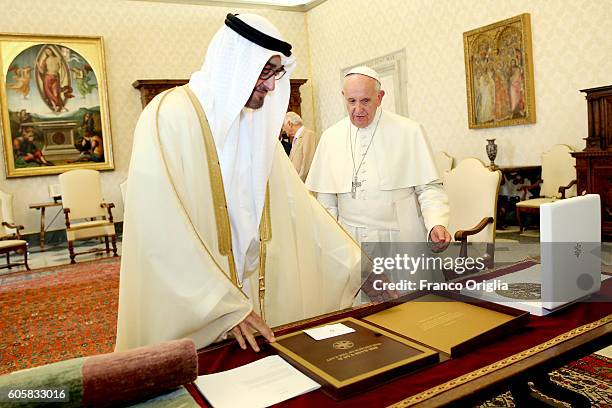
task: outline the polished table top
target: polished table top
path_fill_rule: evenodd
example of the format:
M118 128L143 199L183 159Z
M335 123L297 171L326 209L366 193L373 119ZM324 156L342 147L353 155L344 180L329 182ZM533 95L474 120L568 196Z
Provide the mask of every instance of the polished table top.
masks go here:
M49 207L62 206L62 202L61 201L59 202L52 202L38 203L30 204L29 207L31 209L47 208Z

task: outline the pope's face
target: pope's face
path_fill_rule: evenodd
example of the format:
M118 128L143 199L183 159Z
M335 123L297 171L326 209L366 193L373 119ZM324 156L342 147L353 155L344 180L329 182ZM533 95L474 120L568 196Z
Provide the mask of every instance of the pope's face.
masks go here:
M261 79L261 77L265 77L274 72L276 72L282 69L282 65L280 56L272 56L265 65L257 81L252 93L249 98L245 106L252 109L258 109L262 107L267 93L275 89L275 77L273 75L266 79Z
M377 81L367 76L358 74L352 74L345 78L342 94L344 98L348 114L351 121L357 128L364 128L371 124L373 120L377 109L380 105L385 91L377 91Z

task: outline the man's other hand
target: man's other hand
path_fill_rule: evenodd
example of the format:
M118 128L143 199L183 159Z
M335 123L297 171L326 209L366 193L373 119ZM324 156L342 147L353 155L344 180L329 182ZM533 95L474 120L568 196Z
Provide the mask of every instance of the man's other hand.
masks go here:
M441 225L437 225L432 228L430 235L430 240L433 244L430 249L435 253L444 251L449 245L451 240L451 236L447 229Z
M248 316L230 331L234 336L243 350L247 348L247 341L255 352L259 352L260 349L253 334L254 332L258 332L269 342L274 342L275 340L274 334L261 317L253 311Z

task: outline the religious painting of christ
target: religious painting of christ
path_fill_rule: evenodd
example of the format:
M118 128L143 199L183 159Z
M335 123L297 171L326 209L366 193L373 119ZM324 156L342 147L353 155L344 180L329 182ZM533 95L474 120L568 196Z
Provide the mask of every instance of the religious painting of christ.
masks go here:
M523 14L518 16L466 32L463 34L466 72L466 82L468 106L468 120L469 128L475 129L535 123L536 119L531 40L530 14Z
M38 36L15 34L1 34L0 39L0 69L2 80L0 84L0 104L4 143L5 168L7 177L34 176L44 174L58 174L74 168L89 168L99 170L113 169L112 142L109 114L103 41L101 37Z

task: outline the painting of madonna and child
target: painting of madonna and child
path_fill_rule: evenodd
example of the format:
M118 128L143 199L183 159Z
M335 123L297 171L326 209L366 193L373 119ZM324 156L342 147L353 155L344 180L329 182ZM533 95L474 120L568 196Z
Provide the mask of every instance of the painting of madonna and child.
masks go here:
M112 147L108 109L102 38L98 37L54 37L40 38L17 35L1 35L0 40L0 64L3 75L1 94L2 106L2 119L7 177L32 176L46 174L58 174L74 168L87 168L102 170L113 168Z
M523 14L512 18L464 33L464 48L466 67L466 77L468 100L468 119L470 128L485 128L532 123L536 122L531 43L530 14Z

